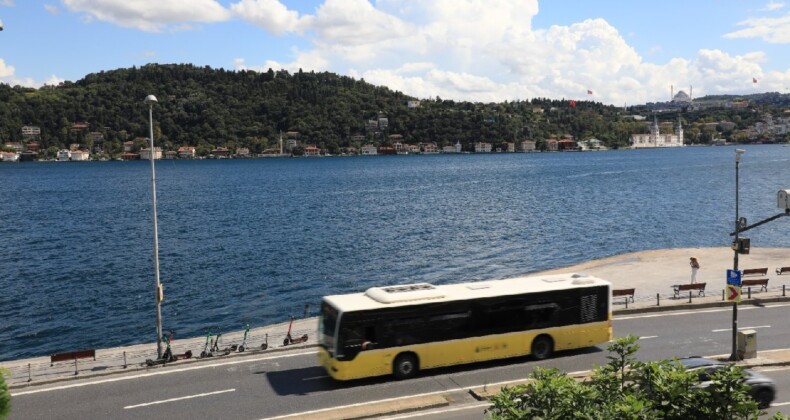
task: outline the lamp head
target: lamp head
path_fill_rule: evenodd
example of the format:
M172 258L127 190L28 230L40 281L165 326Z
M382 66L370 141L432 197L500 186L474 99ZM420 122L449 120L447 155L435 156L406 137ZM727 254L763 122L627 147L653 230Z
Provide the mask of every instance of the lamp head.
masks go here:
M736 156L736 162L739 162L741 157L745 152L745 150L743 149L737 149L735 150Z
M150 104L158 102L157 98L153 95L148 95L144 100L144 101L146 104Z

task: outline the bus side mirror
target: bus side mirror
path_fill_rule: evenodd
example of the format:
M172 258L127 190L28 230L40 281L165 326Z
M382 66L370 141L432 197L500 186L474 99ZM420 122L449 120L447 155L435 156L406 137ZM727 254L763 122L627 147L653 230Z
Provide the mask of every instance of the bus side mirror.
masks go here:
M364 343L363 341L361 348L363 351L368 350L372 350L376 348L377 344L369 341L365 341Z

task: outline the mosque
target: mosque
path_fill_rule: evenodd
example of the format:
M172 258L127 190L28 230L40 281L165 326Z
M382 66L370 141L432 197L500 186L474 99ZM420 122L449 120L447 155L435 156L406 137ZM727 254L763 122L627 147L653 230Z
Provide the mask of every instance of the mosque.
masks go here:
M631 139L632 149L650 148L683 147L684 143L683 127L679 120L675 128L675 133L671 134L660 134L659 125L655 116L654 115L654 120L650 127L650 133L646 134L632 134ZM679 94L684 92L680 91Z
M650 134L632 134L631 139L632 149L646 148L684 147L684 142L683 128L679 118L673 134L660 134L659 125L654 115L654 120L650 127ZM686 106L691 105L693 101L691 95L681 90L674 94L674 87L671 87L671 104L677 106Z

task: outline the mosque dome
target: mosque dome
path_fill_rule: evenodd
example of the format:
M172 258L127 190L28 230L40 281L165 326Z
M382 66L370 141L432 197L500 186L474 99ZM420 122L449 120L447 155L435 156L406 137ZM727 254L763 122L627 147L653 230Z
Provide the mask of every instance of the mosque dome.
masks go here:
M672 102L688 103L692 102L690 96L683 91L681 90L673 97Z

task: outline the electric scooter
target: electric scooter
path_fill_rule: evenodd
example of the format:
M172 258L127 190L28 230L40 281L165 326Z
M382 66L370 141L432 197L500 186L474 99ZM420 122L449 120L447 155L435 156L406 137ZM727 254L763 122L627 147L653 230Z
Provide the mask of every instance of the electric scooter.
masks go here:
M233 344L230 346L230 350L233 351L243 352L245 351L247 338L250 328L249 324L246 324L243 339L241 344Z
M177 357L173 355L171 347L171 342L174 332L171 330L168 335L162 336L162 340L166 345L166 350L163 352L162 357L155 360L150 359L146 359L146 365L149 366L159 365L163 365L170 362L176 361ZM191 352L188 352L190 357L191 357Z
M290 344L296 344L306 342L308 339L308 335L306 334L298 338L292 338L291 333L294 318L295 317L291 316L290 321L289 328L287 333L283 342L283 346L286 346Z
M220 327L216 327L217 331L216 337L210 351L210 356L222 356L230 354L231 351L229 347L227 347L222 350L219 349L219 344L221 340L222 334Z

